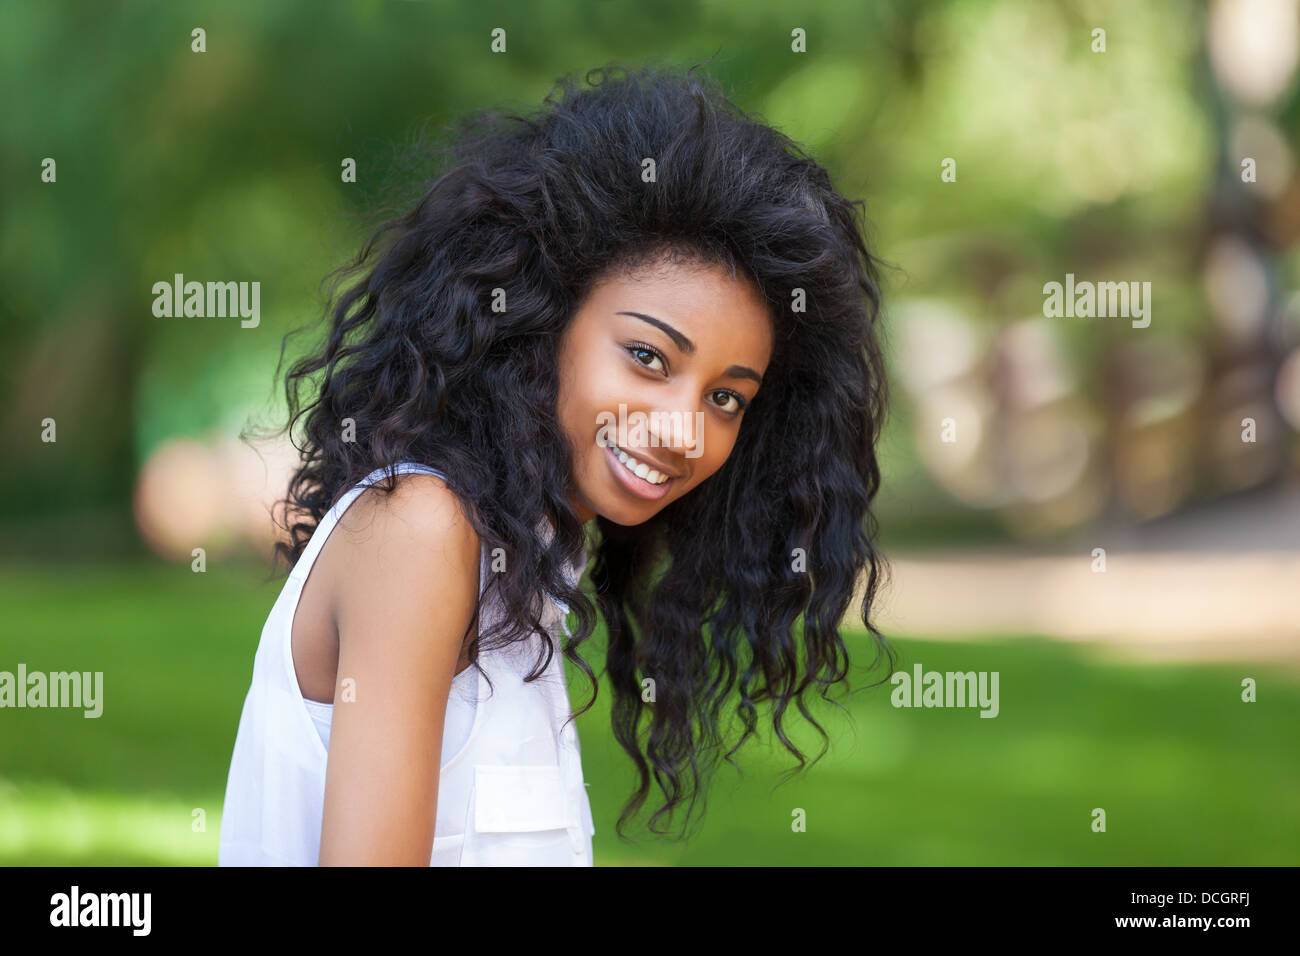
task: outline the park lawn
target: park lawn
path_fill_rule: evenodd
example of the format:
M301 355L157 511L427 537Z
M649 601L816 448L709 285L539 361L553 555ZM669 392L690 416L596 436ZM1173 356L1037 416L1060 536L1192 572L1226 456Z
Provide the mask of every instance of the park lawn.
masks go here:
M608 689L578 724L596 827L597 865L789 864L990 865L1294 865L1300 861L1300 683L1260 665L1158 665L1115 661L1078 646L1032 637L945 643L895 636L902 669L999 672L999 714L990 720L974 709L895 708L888 684L839 698L849 715L823 702L813 710L833 742L830 752L802 774L780 783L794 759L765 736L741 750L741 773L724 764L716 773L702 824L689 841L677 843L636 828L621 842L613 826L634 781L632 766L608 732ZM260 581L261 569L213 564L200 575L186 565L141 564L0 568L0 671L103 671L104 713L94 720L73 709L0 709L0 865L214 865L230 753L260 630L281 583ZM791 707L786 728L807 755L817 753L820 740ZM866 672L865 636L849 631L850 648L860 651L856 687L882 675ZM571 668L574 707L588 699L587 683ZM1241 702L1242 678L1258 680L1258 702ZM1105 810L1106 832L1093 832L1094 809Z

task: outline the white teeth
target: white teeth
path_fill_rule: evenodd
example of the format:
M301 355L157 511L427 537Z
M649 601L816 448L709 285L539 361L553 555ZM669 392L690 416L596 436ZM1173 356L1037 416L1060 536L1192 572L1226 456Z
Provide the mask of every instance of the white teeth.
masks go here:
M643 463L638 461L616 446L613 446L618 460L630 471L634 474L652 484L662 484L668 480L668 476L663 474Z

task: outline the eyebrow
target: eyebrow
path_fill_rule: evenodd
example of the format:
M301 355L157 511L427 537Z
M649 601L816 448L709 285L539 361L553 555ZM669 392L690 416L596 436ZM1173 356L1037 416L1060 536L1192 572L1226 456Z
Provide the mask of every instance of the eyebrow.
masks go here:
M679 350L688 355L694 354L696 347L692 341L676 329L662 320L642 313L629 311L622 311L615 314L627 315L638 318L658 328L670 337ZM751 379L761 385L762 379L760 374L748 367L740 365L731 365L723 374L728 377Z

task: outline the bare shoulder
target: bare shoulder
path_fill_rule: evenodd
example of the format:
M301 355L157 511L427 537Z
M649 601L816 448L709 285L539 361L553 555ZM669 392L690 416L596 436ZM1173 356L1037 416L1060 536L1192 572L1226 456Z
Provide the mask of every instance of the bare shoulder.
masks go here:
M477 579L481 543L461 500L445 482L435 475L399 474L390 493L367 487L340 519L335 533L341 537L349 581L339 592L374 593L376 584L383 583L385 592L395 585L419 586L424 593L457 585L453 590L464 591Z
M372 487L366 488L343 516L337 527L358 546L369 547L391 543L400 548L415 544L437 543L465 553L478 543L478 537L458 496L440 477L427 474L399 474L391 493Z

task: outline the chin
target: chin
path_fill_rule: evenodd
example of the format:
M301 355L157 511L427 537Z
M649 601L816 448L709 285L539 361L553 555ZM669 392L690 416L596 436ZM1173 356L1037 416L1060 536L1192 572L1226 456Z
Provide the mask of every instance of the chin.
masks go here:
M598 513L608 521L623 527L634 527L649 519L650 515L633 513L628 509L605 509Z
M597 509L597 513L603 518L615 524L625 527L633 527L644 523L652 518L661 510L663 503L656 502L657 507L638 507L621 503L613 507L603 507Z

